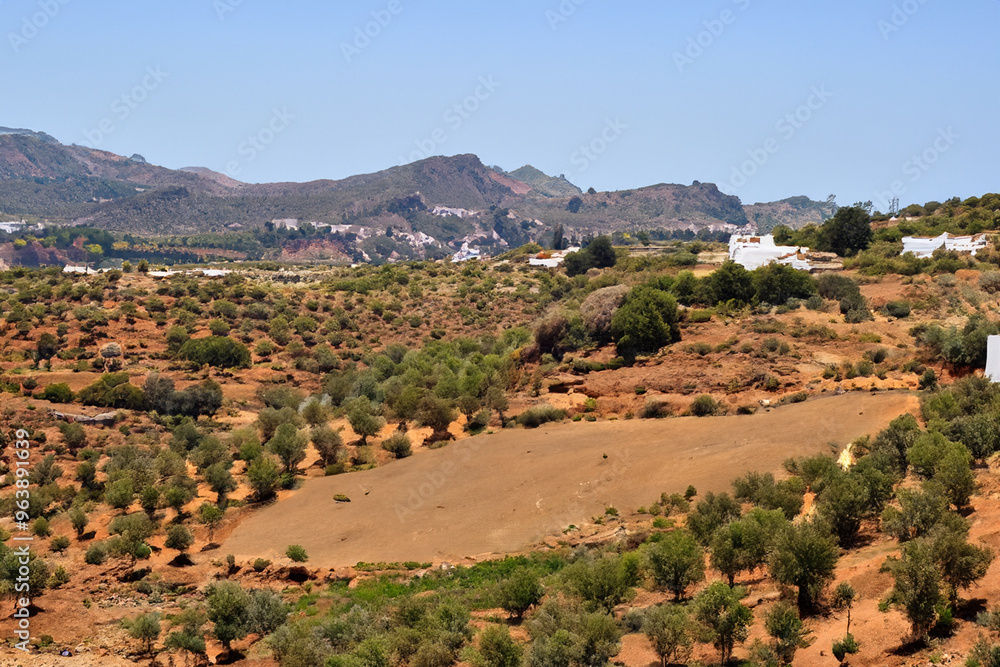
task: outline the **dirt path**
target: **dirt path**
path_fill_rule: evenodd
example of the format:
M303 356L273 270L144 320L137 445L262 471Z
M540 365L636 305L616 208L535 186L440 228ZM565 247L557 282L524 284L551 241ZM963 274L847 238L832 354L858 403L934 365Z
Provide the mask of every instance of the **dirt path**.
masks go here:
M659 498L660 492L680 492L692 483L700 492L727 490L732 479L748 471L778 471L785 458L835 452L855 438L878 431L899 414L918 409L917 396L898 393L869 394L860 392L788 406L751 416L561 424L528 431L519 429L467 439L398 463L359 473L310 480L291 496L253 515L233 531L221 550L243 560L259 557L281 559L288 544L301 544L309 555L309 566L336 567L365 562L441 561L474 558L519 551L570 526L588 522L611 504L628 513ZM334 494L347 495L352 502L335 502Z

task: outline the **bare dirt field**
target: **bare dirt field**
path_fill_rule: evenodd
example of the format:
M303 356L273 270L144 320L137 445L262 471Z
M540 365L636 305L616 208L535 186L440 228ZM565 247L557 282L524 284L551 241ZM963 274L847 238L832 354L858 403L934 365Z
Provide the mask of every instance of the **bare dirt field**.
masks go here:
M221 550L243 560L259 557L281 559L288 544L302 544L313 567L343 567L361 562L454 561L520 551L569 527L588 523L611 505L627 513L657 500L661 492L681 492L691 483L701 492L727 490L732 479L749 471L778 472L785 458L836 452L853 439L880 430L901 413L918 411L919 400L914 394L852 392L746 416L560 424L532 430L510 430L463 440L438 450L421 452L409 460L367 471L306 481L299 491L248 518L232 532ZM346 495L351 502L336 502L336 494Z

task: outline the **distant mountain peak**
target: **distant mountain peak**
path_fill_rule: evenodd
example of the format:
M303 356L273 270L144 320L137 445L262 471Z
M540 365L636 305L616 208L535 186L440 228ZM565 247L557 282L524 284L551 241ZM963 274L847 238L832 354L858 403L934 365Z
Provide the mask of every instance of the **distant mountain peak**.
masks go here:
M755 225L760 233L765 233L780 225L785 225L795 230L810 224L821 224L833 216L836 212L838 207L834 201L830 200L823 202L815 201L806 196L794 196L776 202L758 203L751 205L743 206L751 223Z
M564 198L582 194L582 190L571 182L562 174L556 177L550 176L529 164L509 173L503 172L509 177L531 186L536 193L546 197L557 198Z
M227 175L210 169L205 167L199 167L193 166L182 168L178 171L190 173L212 180L226 187L233 188L239 187L246 184Z
M43 132L37 132L29 129L4 127L0 126L0 135L10 135L29 136L40 140L47 143L55 144L59 144L60 142L50 135Z

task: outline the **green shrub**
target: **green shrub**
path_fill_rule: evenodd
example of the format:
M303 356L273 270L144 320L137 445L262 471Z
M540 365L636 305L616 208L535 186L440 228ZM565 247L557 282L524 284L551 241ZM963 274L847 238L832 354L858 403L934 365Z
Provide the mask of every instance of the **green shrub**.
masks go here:
M804 402L808 399L809 396L807 392L797 392L799 393L792 394L783 398L783 403L794 404Z
M110 408L132 410L145 410L148 406L145 394L141 389L130 384L128 372L104 374L100 379L79 392L77 398L86 405Z
M226 336L230 331L230 327L228 323L220 319L213 319L208 324L209 330L213 336Z
M907 301L900 300L888 302L885 308L886 312L889 316L901 319L909 316L912 310L911 304Z
M817 293L816 282L808 272L794 269L790 266L772 263L755 269L752 273L755 295L759 303L784 304L784 308L790 310L799 308L800 304L798 300L809 298Z
M805 301L805 305L807 309L815 311L821 311L825 309L825 300L820 295L815 295L810 297Z
M981 315L977 314L968 318L964 327L960 331L955 325L946 329L936 324L914 328L912 332L920 342L948 362L961 366L984 367L986 359L986 345L989 336L1000 333L1000 326Z
M832 646L832 651L834 656L838 661L843 662L846 656L856 654L860 647L852 634L848 634L841 639L834 642Z
M672 407L668 403L656 398L649 398L645 403L643 408L640 413L640 417L646 419L652 419L670 416L672 412Z
M686 351L701 356L705 356L713 352L713 346L705 342L697 342L686 346Z
M48 537L51 533L51 531L48 520L43 517L39 517L32 523L31 530L32 534L41 537Z
M602 268L613 267L617 262L617 257L609 236L601 236L594 239L581 251L569 254L564 262L564 266L568 276L572 277L586 273L590 268ZM574 198L574 202L580 198Z
M921 390L932 390L936 388L938 383L937 374L931 369L926 369L922 375L918 385Z
M469 432L474 434L482 432L483 430L487 428L490 422L491 414L488 410L484 409L477 412L467 423L466 428Z
M303 547L299 545L290 545L285 552L286 556L294 562L300 563L308 561L308 557Z
M40 395L40 398L54 403L71 403L75 396L68 384L64 383L57 383L46 386Z
M207 338L188 341L181 346L178 353L180 357L199 365L207 365L219 368L248 368L251 364L251 356L249 350L241 343L228 337L218 336L212 336Z
M833 273L821 274L817 280L817 286L819 294L824 299L836 301L840 301L848 297L860 294L860 289L857 283L852 279L844 275Z
M107 557L107 548L105 544L101 542L95 542L89 546L85 554L85 563L93 565L100 565L104 563Z
M382 448L393 455L397 459L401 459L406 458L412 455L412 445L409 436L405 433L397 431L382 443Z
M676 301L672 295L651 287L643 285L633 289L613 317L611 325L612 336L620 355L629 360L634 359L636 355L654 353L665 346L680 340L679 317Z
M690 408L691 414L698 417L704 417L714 415L720 407L719 403L709 395L702 395L695 399Z
M845 318L845 322L851 324L856 324L871 321L874 319L870 310L866 307L864 308L853 308L846 313Z
M520 414L516 419L518 424L527 428L536 428L546 423L563 420L566 416L565 411L557 409L550 405L545 404L533 407Z
M532 607L538 604L545 593L538 575L526 569L523 569L501 584L498 593L498 601L501 607L513 617L519 619Z

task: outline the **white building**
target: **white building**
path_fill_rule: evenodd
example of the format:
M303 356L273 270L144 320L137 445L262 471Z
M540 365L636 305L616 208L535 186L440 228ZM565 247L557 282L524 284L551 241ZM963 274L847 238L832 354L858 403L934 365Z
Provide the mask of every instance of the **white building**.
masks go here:
M37 224L29 226L25 221L6 221L4 222L0 222L0 231L11 234L27 231L38 232L43 232L45 228L43 224Z
M985 372L985 377L993 383L1000 383L1000 336L988 336L987 353L987 360Z
M462 218L472 217L477 215L477 211L460 208L454 208L439 206L435 206L431 211L432 214L441 217L452 216Z
M462 246L460 251L455 254L452 258L452 263L459 263L473 260L477 260L481 258L481 251L478 249L470 248L466 241Z
M945 233L940 236L932 238L922 237L906 237L902 238L903 248L902 255L911 252L918 258L930 258L936 250L943 248L948 251L953 251L963 253L969 253L974 256L980 251L989 247L989 242L985 234L973 236L955 236Z
M95 270L85 266L65 265L62 273L69 274L96 275L103 272L105 270Z
M773 263L788 265L800 270L810 271L812 267L808 260L802 256L809 252L808 248L788 246L776 246L773 235L757 236L734 236L730 239L729 254L729 259L749 270L752 270Z

